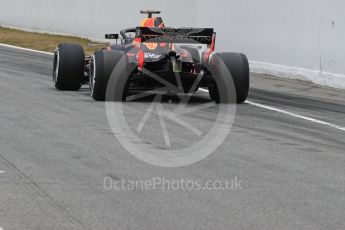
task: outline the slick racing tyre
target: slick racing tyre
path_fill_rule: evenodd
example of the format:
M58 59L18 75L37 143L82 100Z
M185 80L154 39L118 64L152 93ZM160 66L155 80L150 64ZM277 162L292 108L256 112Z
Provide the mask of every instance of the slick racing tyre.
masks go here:
M244 102L247 98L249 90L250 75L249 72L249 66L247 58L244 54L236 53L218 53L217 56L224 64L228 70L232 78L236 93L236 102L240 104ZM209 92L211 99L217 103L221 101L227 101L223 97L227 97L229 94L220 94L216 83L214 81L209 87ZM231 88L226 90L232 90Z
M82 79L84 75L85 55L82 46L75 44L59 44L57 48L54 53L53 79L55 87L60 90L65 90L76 91L80 89L82 84Z
M106 93L107 87L108 82L111 74L114 68L124 55L123 51L111 50L103 50L101 51L96 51L91 59L90 66L90 77L89 81L90 87L90 94L92 98L98 101L104 101Z

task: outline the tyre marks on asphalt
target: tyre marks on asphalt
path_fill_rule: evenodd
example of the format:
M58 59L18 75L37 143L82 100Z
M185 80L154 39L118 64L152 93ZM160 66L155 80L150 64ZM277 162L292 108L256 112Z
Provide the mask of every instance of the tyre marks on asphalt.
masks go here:
M296 113L291 112L273 107L271 106L265 105L247 100L246 103L263 109L272 111L280 113L296 118L304 120L318 124L323 125L330 127L334 129L340 130L345 132L345 127L344 127L334 124L317 119L316 119L309 117L300 115Z
M340 130L345 132L345 127L341 126L328 122L310 117L301 115L296 113L281 109L271 106L262 104L247 100L245 103L263 109L279 113L292 117L321 125L327 126L334 129ZM200 89L200 91L209 93L208 92L208 90L204 89Z
M76 217L71 214L65 207L61 205L57 202L46 192L30 177L23 172L11 162L6 158L2 155L0 153L0 161L8 170L10 172L14 175L15 175L15 180L17 181L11 181L15 184L19 184L24 187L24 190L29 194L35 194L37 201L38 202L48 203L51 207L55 208L58 212L66 217L76 224L80 225L81 227L86 228L86 225L85 227L82 221L81 221Z

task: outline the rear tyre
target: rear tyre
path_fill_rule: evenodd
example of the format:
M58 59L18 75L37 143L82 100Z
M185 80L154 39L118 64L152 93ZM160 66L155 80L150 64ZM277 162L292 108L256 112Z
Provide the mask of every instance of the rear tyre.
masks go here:
M65 90L76 91L80 89L82 84L82 80L84 76L85 56L82 46L75 44L59 44L57 48L54 53L53 79L55 87L60 90Z
M249 69L249 65L247 57L243 54L237 53L218 53L217 55L224 63L231 75L236 92L236 103L243 103L247 99L249 90L250 78ZM209 86L209 92L211 99L217 103L222 100L222 97L226 97L228 95L220 95L218 91L217 85L214 83ZM227 89L230 90L232 89Z
M103 51L96 51L94 55L92 56L90 64L90 77L89 81L90 87L90 94L92 98L98 101L104 101L106 93L108 81L113 70L117 64L125 54L123 52L114 50L108 51Z

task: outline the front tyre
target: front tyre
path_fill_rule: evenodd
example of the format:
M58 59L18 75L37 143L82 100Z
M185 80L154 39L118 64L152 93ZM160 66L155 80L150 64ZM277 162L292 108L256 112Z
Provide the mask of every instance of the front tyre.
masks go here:
M80 89L82 84L82 80L84 76L85 58L84 50L81 45L75 44L66 44L62 43L64 44L59 44L57 48L54 53L53 77L54 85L57 89L61 90L65 90L76 91Z

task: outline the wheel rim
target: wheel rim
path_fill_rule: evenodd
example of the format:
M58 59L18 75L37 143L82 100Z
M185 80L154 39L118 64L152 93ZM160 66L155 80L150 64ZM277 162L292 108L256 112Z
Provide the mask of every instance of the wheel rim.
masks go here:
M56 84L58 80L59 68L59 63L60 59L59 54L59 49L56 49L54 53L54 59L53 74L53 78L54 84Z

